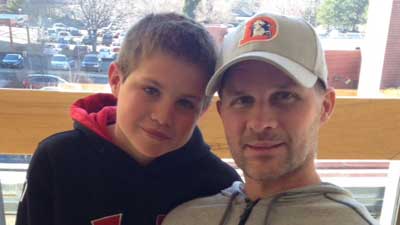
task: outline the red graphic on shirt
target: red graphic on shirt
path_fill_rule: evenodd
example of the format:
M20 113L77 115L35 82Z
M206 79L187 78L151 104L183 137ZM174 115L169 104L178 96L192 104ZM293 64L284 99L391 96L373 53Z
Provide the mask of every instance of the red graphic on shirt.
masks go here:
M156 221L156 225L161 225L163 221L166 216L167 215L159 214L161 215L157 215Z
M239 45L241 46L249 43L255 41L268 41L273 39L277 36L278 32L278 27L277 22L273 19L269 17L265 16L261 17L257 17L247 22L245 26L245 30L244 35Z
M122 214L120 213L121 214L117 214L100 218L95 220L92 220L91 223L93 225L120 225L121 223L122 218Z

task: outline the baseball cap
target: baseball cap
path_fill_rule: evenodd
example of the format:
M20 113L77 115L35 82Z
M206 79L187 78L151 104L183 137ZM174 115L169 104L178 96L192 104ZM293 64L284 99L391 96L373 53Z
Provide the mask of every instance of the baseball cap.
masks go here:
M248 60L259 60L273 65L281 70L299 84L307 88L311 88L319 78L327 88L327 68L324 53L317 34L311 25L302 19L289 17L267 13L259 13L240 25L225 36L216 71L207 85L206 94L211 97L219 88L223 76L226 70L237 63Z

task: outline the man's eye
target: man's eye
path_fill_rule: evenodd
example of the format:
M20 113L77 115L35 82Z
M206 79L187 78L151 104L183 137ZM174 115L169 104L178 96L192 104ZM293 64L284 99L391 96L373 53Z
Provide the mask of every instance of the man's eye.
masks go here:
M157 88L151 87L147 87L143 88L144 92L148 95L152 96L156 96L159 95L159 90Z
M237 98L236 98L231 102L231 106L238 107L243 107L248 106L254 103L254 98L253 98L250 96L241 96Z
M299 98L297 94L289 92L277 92L279 93L275 93L272 98L273 101L279 103L285 103L285 104L294 102L298 100Z
M184 99L180 100L179 99L178 104L179 106L185 109L194 109L195 107L194 103L188 100Z

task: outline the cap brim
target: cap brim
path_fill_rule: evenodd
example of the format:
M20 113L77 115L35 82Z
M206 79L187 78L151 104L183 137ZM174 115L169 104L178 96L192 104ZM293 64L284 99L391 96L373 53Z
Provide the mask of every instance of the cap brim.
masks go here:
M299 84L307 88L311 88L315 84L317 80L317 76L299 64L286 58L273 53L265 52L260 52L254 51L247 53L243 54L233 59L225 64L216 71L210 80L207 86L206 91L206 96L212 96L219 88L223 75L227 69L237 63L249 60L257 60L265 62L271 64L275 66L286 74Z

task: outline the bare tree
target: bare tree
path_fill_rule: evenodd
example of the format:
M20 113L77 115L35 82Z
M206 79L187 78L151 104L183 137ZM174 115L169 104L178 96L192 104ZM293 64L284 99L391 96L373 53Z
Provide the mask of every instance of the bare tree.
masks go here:
M122 1L120 0L111 1L109 0L77 0L78 6L70 6L71 13L77 12L76 17L82 19L84 23L89 35L91 35L93 39L97 41L97 33L100 28L107 26L116 21L121 21L126 15L125 11L120 9ZM97 44L96 41L93 41L92 48L93 46L93 51L96 51Z
M207 24L224 24L228 23L233 20L232 10L232 6L231 2L226 1L214 0L202 0L200 4L198 6L195 13L196 15L196 20Z
M303 17L304 13L306 10L306 5L304 0L269 0L265 2L264 2L263 6L262 6L265 10L274 12L280 14L290 16L294 16Z
M182 12L183 2L182 0L155 0L151 1L145 0L125 0L123 8L127 15L126 24L130 25L134 23L138 20L151 13L173 12L180 13Z

